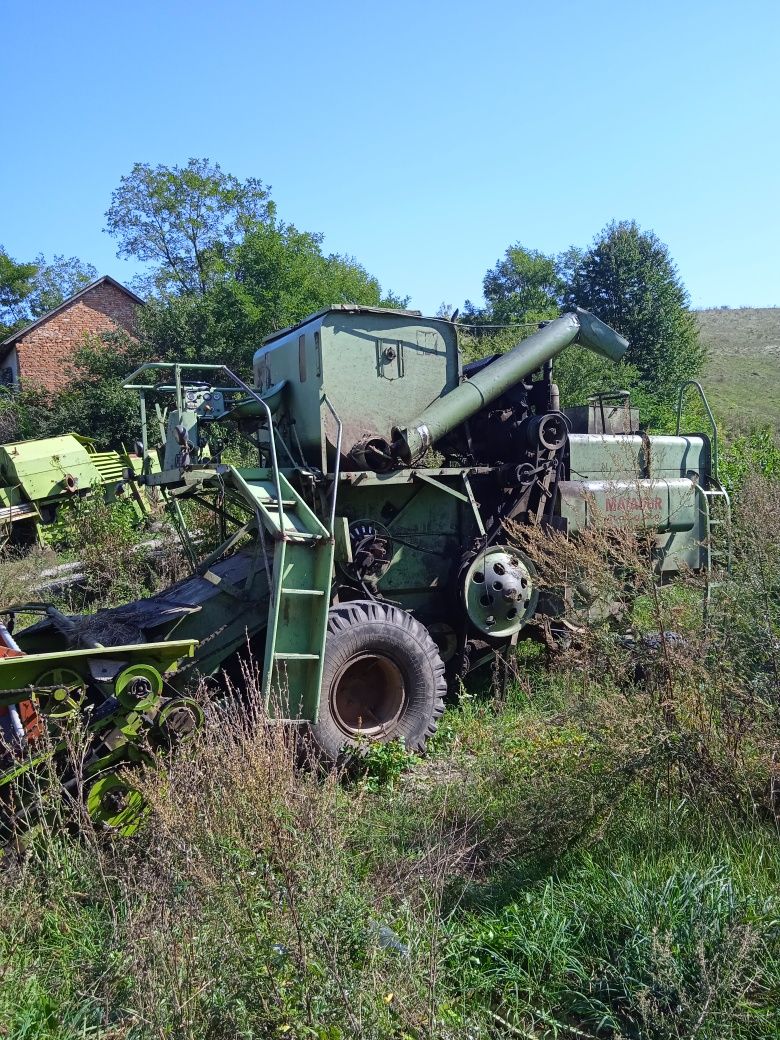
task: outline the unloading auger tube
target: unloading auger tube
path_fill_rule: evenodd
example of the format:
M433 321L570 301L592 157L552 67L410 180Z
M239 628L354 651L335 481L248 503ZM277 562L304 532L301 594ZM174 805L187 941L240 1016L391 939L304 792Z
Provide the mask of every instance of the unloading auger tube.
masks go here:
M407 465L446 435L552 359L567 347L576 343L614 362L620 361L628 348L628 341L585 309L577 308L547 324L469 379L465 380L447 394L437 399L406 426L393 428L390 454Z

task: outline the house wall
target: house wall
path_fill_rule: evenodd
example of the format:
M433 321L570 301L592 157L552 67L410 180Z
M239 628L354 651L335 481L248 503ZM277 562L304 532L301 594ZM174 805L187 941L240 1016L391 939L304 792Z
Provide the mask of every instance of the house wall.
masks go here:
M15 349L17 361L18 378L27 385L42 387L50 391L58 391L73 377L72 358L87 336L122 329L133 335L138 304L124 292L108 282L97 286L17 340ZM11 364L8 358L3 364Z

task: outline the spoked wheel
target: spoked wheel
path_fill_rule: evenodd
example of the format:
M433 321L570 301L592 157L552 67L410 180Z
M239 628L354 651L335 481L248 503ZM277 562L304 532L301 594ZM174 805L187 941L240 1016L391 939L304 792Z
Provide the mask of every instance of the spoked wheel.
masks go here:
M444 666L435 643L422 624L400 608L372 601L355 601L330 608L318 721L311 726L315 741L328 758L337 761L345 747L353 746L366 739L384 742L401 739L409 750L422 750L432 734L443 711L446 688Z

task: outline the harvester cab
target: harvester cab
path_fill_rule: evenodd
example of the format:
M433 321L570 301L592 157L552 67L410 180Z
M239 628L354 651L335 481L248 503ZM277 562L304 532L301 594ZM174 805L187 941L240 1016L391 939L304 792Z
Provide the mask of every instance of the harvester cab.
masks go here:
M583 410L562 411L552 373L556 356L575 343L617 363L627 350L627 341L588 312L577 310L545 324L506 353L463 366L455 323L407 311L336 305L268 338L255 354L251 386L224 366L148 364L131 375L126 386L139 394L144 455L161 445L159 473L146 465L136 482L159 490L169 506L192 564L191 575L155 596L76 620L51 611L12 642L19 655L0 659L0 701L12 712L28 701L40 718L52 713L55 661L64 703L80 714L89 705L95 729L111 734L111 759L99 739L89 782L111 777L108 803L94 795L95 813L115 819L120 766L176 726L189 733L203 719L191 697L193 679L228 670L247 644L261 670L261 685L269 716L306 727L322 752L333 760L362 740L403 739L410 749L421 749L434 730L450 683L523 636L538 634L548 604L532 561L506 532L518 524L572 535L605 518L646 533L659 578L686 568L708 571L710 513L729 500L718 483L713 439L703 434L653 437L639 430L629 401L597 399ZM222 542L204 556L188 525L186 504L202 506L218 516ZM232 423L256 457L250 466L227 463L216 428ZM34 742L27 738L27 761L34 762Z

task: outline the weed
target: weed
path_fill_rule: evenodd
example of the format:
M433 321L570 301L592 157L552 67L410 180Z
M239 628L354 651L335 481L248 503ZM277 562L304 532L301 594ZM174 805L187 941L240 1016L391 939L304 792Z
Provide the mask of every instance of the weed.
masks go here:
M419 757L408 751L403 740L395 740L383 744L373 741L368 741L358 749L358 753L352 756L351 763L361 782L368 791L377 791L384 788L394 789L400 777L419 761Z

